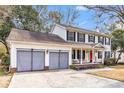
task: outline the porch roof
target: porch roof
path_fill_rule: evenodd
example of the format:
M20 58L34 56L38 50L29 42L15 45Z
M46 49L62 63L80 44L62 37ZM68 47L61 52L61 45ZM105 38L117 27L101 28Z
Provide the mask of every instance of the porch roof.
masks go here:
M69 42L70 45L72 45L72 48L79 48L92 49L104 49L104 46L103 45L98 43L94 44L83 43L75 42Z

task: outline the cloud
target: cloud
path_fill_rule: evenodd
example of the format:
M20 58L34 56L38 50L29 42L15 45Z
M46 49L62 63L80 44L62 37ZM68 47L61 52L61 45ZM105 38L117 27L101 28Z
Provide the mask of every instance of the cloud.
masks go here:
M76 9L80 11L87 11L88 9L83 6L77 6Z
M86 21L81 21L83 22L79 23L79 26L82 26L86 24L88 22Z

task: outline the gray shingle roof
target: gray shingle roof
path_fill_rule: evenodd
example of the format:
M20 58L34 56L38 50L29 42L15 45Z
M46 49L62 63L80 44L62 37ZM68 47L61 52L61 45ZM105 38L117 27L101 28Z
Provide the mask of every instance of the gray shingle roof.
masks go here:
M66 30L71 31L75 31L85 33L96 35L108 37L110 37L108 34L99 32L86 29L73 26L69 25L59 24L57 25L60 25L66 28Z
M64 40L60 37L54 34L42 32L32 32L25 30L21 30L13 28L10 33L7 39L7 40L16 41L24 41L29 42L44 43L50 43L48 42L55 43L65 43L66 44L65 40Z

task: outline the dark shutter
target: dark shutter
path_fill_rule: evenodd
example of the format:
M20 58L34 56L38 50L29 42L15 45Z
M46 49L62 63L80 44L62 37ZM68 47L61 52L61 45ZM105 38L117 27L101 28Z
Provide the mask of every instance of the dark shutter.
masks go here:
M94 44L95 42L95 35L94 37Z
M105 46L106 44L106 36L105 38Z
M110 44L110 37L109 39L109 46Z
M79 43L79 33L77 31L77 40Z
M98 43L100 43L100 37L98 35Z
M67 37L66 35L68 41L68 30L67 32Z
M75 31L74 33L74 42L75 40Z
M88 42L90 42L90 35L88 35Z
M104 43L104 38L103 36L102 43L103 45Z
M85 41L85 33L84 35L84 43Z

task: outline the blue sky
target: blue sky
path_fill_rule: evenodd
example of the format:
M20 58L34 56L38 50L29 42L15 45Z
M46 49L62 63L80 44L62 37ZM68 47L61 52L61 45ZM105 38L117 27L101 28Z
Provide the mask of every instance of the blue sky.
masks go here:
M94 16L92 12L87 10L87 9L81 6L75 6L67 5L69 6L65 5L61 6L63 5L49 5L48 8L50 10L61 10L59 9L64 10L65 10L69 7L74 8L78 10L79 10L80 15L78 19L77 18L77 23L79 23L79 25L78 26L82 28L85 28L91 30L95 30L96 24L96 23L93 16Z

